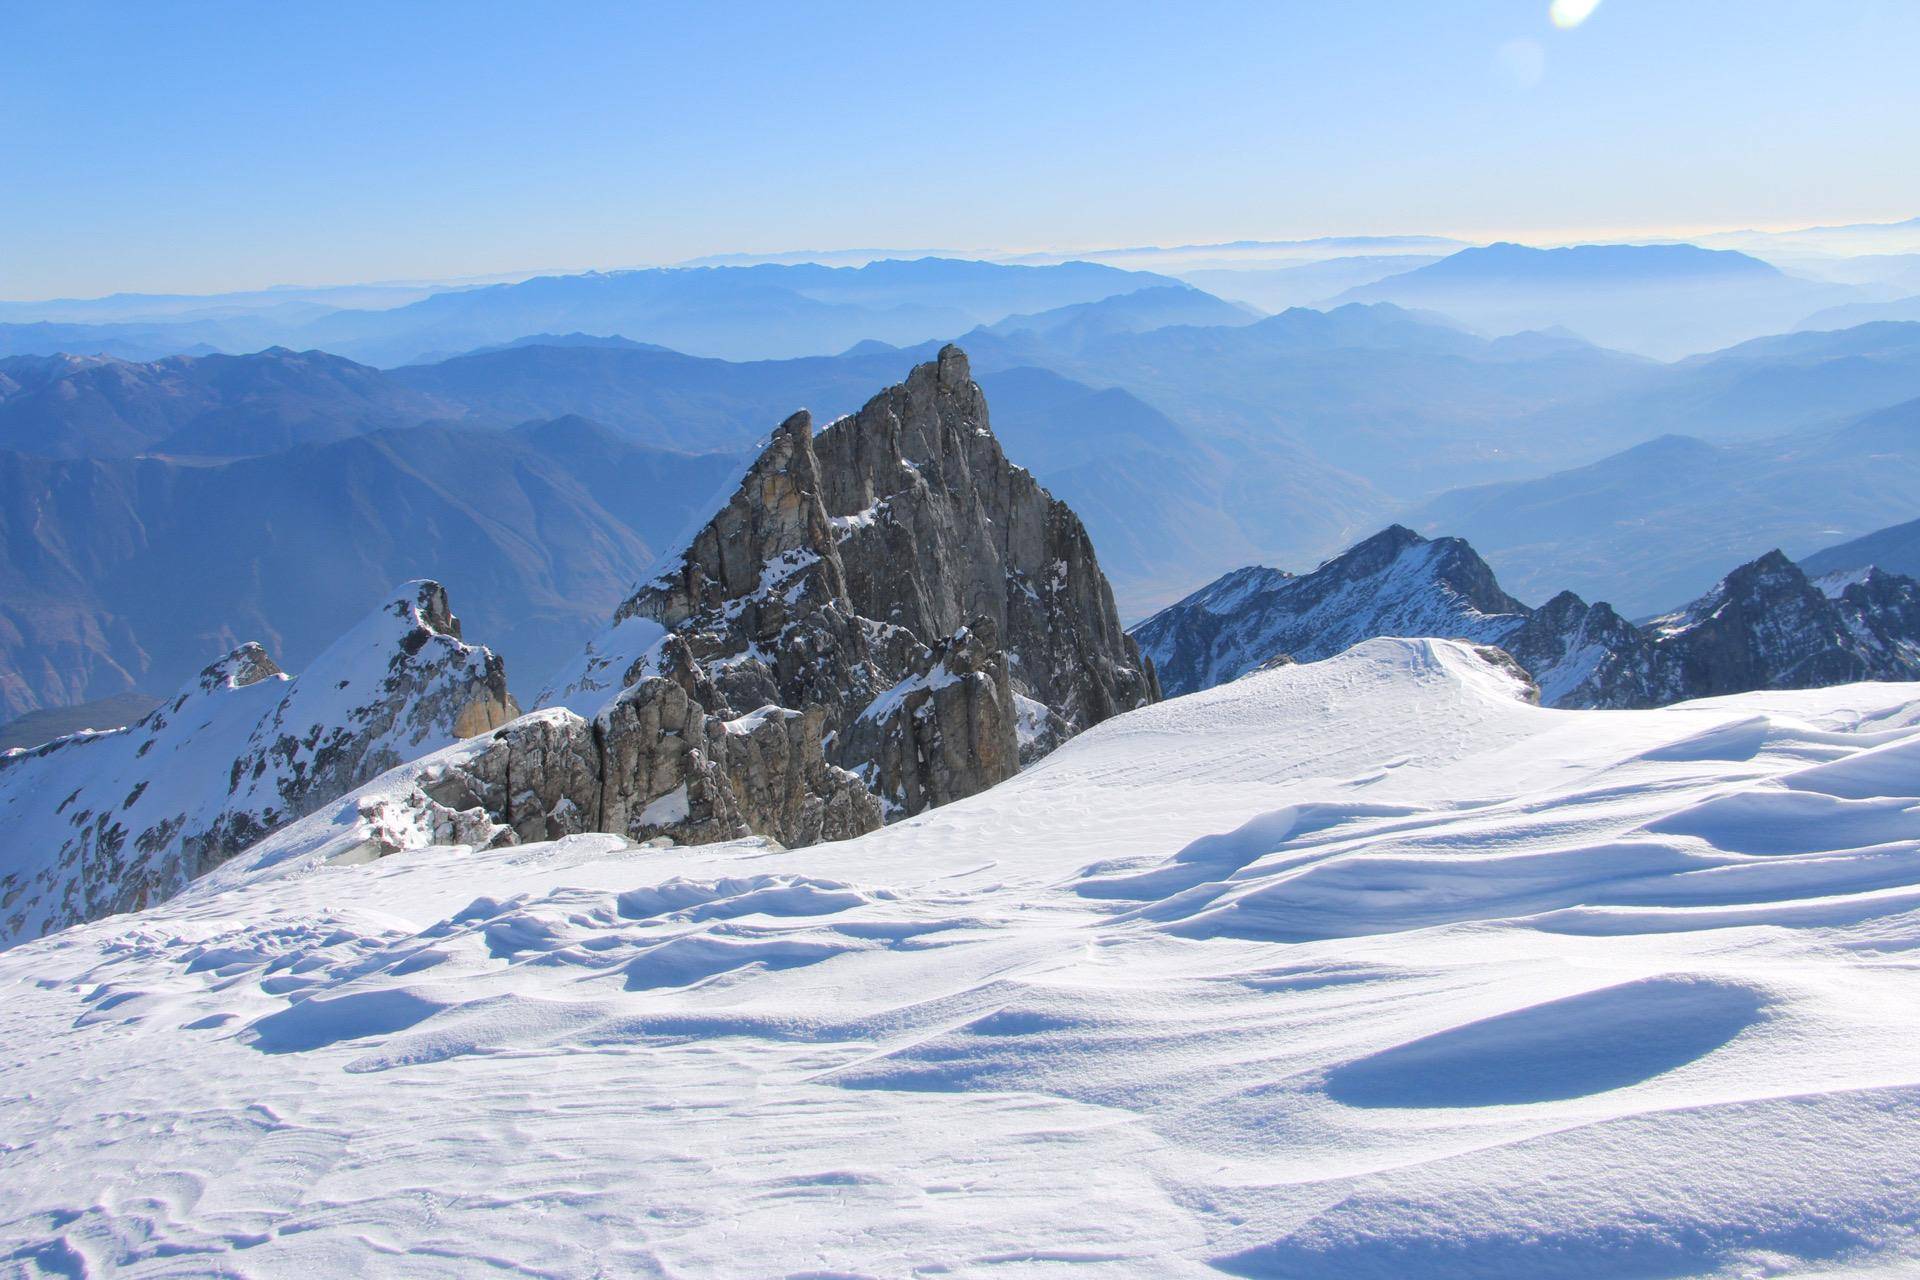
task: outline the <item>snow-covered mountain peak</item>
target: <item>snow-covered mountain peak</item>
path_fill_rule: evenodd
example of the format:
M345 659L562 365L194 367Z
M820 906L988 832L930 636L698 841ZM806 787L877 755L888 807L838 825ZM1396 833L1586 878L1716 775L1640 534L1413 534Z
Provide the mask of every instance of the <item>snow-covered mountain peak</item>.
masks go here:
M204 669L197 678L197 685L202 692L210 692L222 688L240 688L274 677L285 678L285 674L260 643L249 641L237 647L224 657Z
M1535 610L1503 592L1486 563L1460 538L1427 539L1394 525L1298 578L1258 567L1235 571L1133 628L1172 694L1206 687L1287 658L1313 661L1370 636L1444 636L1501 646L1536 679L1542 701L1551 706L1641 707L1750 689L1815 687L1863 679L1909 679L1920 675L1920 583L1892 574L1852 574L1819 586L1777 550L1739 567L1693 604L1637 628L1608 606L1563 591Z
M1164 688L1170 693L1187 692L1226 680L1282 657L1308 662L1327 657L1370 637L1439 635L1499 645L1524 622L1525 607L1501 591L1490 569L1464 541L1453 538L1429 539L1395 524L1301 576L1256 566L1234 571L1137 626L1132 633L1153 660Z
M1679 609L1649 620L1645 627L1657 636L1675 635L1697 626L1732 606L1757 605L1762 607L1799 606L1803 609L1812 605L1808 592L1817 592L1805 574L1778 548L1736 568L1698 598Z
M1080 520L1004 456L963 353L952 347L817 433L804 410L786 418L715 513L618 608L613 625L541 694L541 709L457 748L422 758L324 819L325 840L350 830L355 851L390 852L426 842L513 843L605 832L635 841L713 842L757 834L790 846L844 838L987 789L1081 730L1158 697L1151 670L1119 624L1110 591ZM377 617L343 639L320 660L394 642ZM440 618L445 604L424 597L389 610L400 623ZM425 654L442 637L421 625L399 643ZM402 719L377 744L401 738Z
M458 638L459 627L439 583L405 583L297 677L290 677L255 643L244 644L203 670L175 696L129 727L107 733L85 733L0 757L0 830L5 830L5 860L0 870L0 945L35 936L71 923L165 899L195 877L280 826L413 757L502 724L518 714L499 657Z

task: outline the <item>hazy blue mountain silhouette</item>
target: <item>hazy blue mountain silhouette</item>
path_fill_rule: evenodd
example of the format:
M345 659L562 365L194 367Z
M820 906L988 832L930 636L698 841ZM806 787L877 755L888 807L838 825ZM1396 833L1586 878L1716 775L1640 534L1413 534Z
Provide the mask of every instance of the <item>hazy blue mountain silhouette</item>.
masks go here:
M1336 302L1387 302L1436 310L1492 334L1562 325L1601 345L1668 359L1718 348L1749 338L1790 328L1811 311L1860 297L1854 287L1798 279L1744 253L1686 245L1589 245L1548 249L1500 243L1463 250L1433 264L1347 290Z

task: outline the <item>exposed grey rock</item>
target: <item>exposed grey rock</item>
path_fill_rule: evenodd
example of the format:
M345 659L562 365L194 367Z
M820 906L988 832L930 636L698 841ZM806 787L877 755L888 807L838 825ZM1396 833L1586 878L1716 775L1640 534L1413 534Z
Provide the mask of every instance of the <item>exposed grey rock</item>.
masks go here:
M130 730L71 738L26 758L10 752L0 789L8 814L38 815L47 862L8 871L0 906L13 937L162 898L248 844L386 771L405 768L356 800L367 823L366 857L432 840L492 846L593 831L697 843L756 834L792 846L874 830L887 813L910 814L982 791L1089 725L1158 697L1153 671L1121 627L1083 526L1001 452L963 354L952 347L817 436L804 412L784 422L730 499L659 578L636 592L580 667L591 708L554 707L520 718L498 658L463 641L443 589L415 582L290 682L256 645L240 649ZM172 783L163 803L149 787L163 777Z
M1472 651L1488 665L1512 678L1519 687L1519 695L1522 700L1534 705L1539 705L1541 701L1539 688L1528 671L1503 648L1491 645L1476 645Z
M1876 664L1858 650L1839 611L1786 556L1776 550L1733 571L1705 595L1680 611L1651 620L1646 629L1660 653L1659 686L1668 699L1733 693L1751 689L1819 687L1873 678Z
M1873 669L1883 671L1920 671L1920 584L1914 578L1870 567L1857 575L1849 574L1837 592L1829 592L1856 643Z
M983 790L1091 724L1158 698L1154 672L1119 624L1111 593L1080 520L1006 458L990 429L986 403L959 348L950 347L852 414L816 433L805 411L784 421L729 500L659 575L628 599L573 692L593 699L573 704L604 718L669 667L689 702L729 723L771 707L816 714L826 762L858 775L894 814L908 814ZM642 618L663 627L667 637L630 659L615 633ZM632 747L664 778L686 776L680 746ZM748 822L757 831L812 830L812 820L784 812ZM717 802L689 821L689 834L721 829L729 813ZM607 669L623 661L629 690L606 705ZM799 772L838 795L838 781L808 764ZM861 806L828 798L825 810L858 818ZM669 720L693 714L658 691ZM631 731L667 733L647 719Z
M845 755L870 762L864 767L889 812L914 813L975 794L1012 775L1021 766L1022 750L1006 655L999 647L996 625L983 615L928 650L901 681L870 704L843 730Z
M512 832L513 842L548 840L600 828L602 776L601 753L590 724L565 712L526 715L491 733L456 765L424 770L418 784L428 798L452 814L478 811L489 824ZM495 832L482 839L457 841L485 845L510 842Z
M1544 705L1601 708L1648 707L1670 700L1659 676L1653 642L1605 602L1589 604L1571 592L1563 592L1535 610L1502 640L1502 644L1530 672L1536 673Z
M678 843L700 843L760 834L790 846L850 837L880 826L880 805L854 775L826 763L821 750L821 710L792 711L772 705L730 721L708 713L688 686L669 676L650 676L629 687L592 722L561 707L532 713L457 751L421 764L408 827L461 820L483 845L553 839L585 831L607 831L638 841L662 838Z

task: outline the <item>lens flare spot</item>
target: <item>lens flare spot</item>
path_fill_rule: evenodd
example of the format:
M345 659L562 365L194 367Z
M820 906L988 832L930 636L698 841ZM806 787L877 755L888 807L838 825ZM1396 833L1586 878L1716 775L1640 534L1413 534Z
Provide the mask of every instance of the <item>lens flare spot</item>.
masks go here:
M1563 30L1569 30L1579 26L1588 19L1597 8L1601 0L1552 0L1549 11L1549 17L1554 26Z

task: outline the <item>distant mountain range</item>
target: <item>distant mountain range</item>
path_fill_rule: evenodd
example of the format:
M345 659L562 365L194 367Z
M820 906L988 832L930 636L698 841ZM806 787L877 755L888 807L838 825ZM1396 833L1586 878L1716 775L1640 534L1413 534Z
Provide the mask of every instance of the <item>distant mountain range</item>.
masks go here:
M1920 397L1920 324L1777 335L1671 365L1601 349L1565 331L1537 330L1492 340L1388 303L1253 317L1210 294L1157 281L1140 289L1004 315L963 335L1010 456L1082 512L1126 616L1138 616L1238 563L1312 561L1389 518L1472 536L1511 585L1528 596L1569 585L1640 617L1698 594L1723 567L1777 545L1798 556L1914 515L1904 493L1914 448L1893 406ZM507 338L451 360L382 371L327 353L283 351L138 364L89 356L0 359L0 450L9 451L0 659L9 715L173 684L235 635L263 635L297 663L329 619L362 609L393 580L429 572L539 624L486 623L531 680L696 512L723 472L797 406L830 420L937 348L862 340L840 354L744 363L688 355L631 338L568 332ZM142 585L219 564L223 577L197 574L191 626ZM884 297L887 271L825 273L875 298ZM503 431L556 420L537 459ZM307 535L284 514L307 511L307 492L325 496Z
M268 453L304 444L326 443L386 427L464 417L464 407L418 393L373 369L317 350L299 353L277 348L246 356L173 357L145 364L98 357L17 357L0 360L0 448L54 457L126 457L142 455L233 457Z
M738 471L737 457L651 450L577 418L506 430L438 425L386 430L221 462L179 462L156 458L54 459L0 450L0 704L6 716L138 690L166 689L242 639L262 639L286 662L305 663L329 639L342 617L362 612L396 581L429 572L471 594L475 617L534 681L572 654L659 550L672 541L702 502Z
M1826 549L1807 557L1800 562L1803 569L1814 575L1855 574L1873 567L1905 576L1920 578L1920 518L1876 531ZM1913 505L1920 509L1920 498Z
M399 305L332 307L309 305L144 319L137 323L39 325L25 303L13 307L20 320L0 324L0 354L108 353L144 357L203 350L248 351L271 345L316 348L382 367L429 361L538 333L618 335L699 355L748 360L832 354L867 339L907 345L945 337L1016 314L1038 312L1151 287L1189 288L1172 277L1083 262L1034 266L941 258L834 267L808 263L634 270L546 276L486 286L439 291Z
M1807 317L1801 327L1813 330L1828 330L1845 329L1877 321L1920 322L1920 294L1887 301L1851 302L1824 308Z
M573 651L654 556L685 529L779 419L804 404L830 419L914 364L913 353L887 348L849 357L734 364L618 341L513 345L436 365L385 373L319 353L128 362L37 358L0 363L11 382L0 407L0 584L0 705L8 716L172 685L242 637L262 639L289 663L304 663L340 617L361 610L393 581L430 572L476 603L475 618L527 679L538 681ZM986 376L998 429L1017 457L1085 509L1109 560L1133 580L1182 584L1194 561L1251 554L1255 546L1225 508L1233 465L1135 397L1027 367Z
M29 302L0 300L0 323L49 322L76 324L103 323L150 323L186 319L221 319L264 314L310 318L344 308L376 309L403 305L433 294L475 285L472 281L435 284L365 284L315 287L287 286L213 294L120 293L94 298L65 298Z
M806 407L827 418L855 409L876 382L904 374L914 361L911 353L880 345L841 356L772 361L732 362L623 341L562 339L556 343L543 338L460 356L434 364L406 366L379 376L426 398L461 405L472 421L497 426L568 414L588 417L642 444L695 451L749 448L795 408Z
M1084 261L1125 268L1160 271L1184 276L1193 271L1220 269L1275 269L1343 258L1412 255L1439 256L1467 247L1469 242L1446 236L1417 235L1327 236L1289 240L1246 240L1166 246L1139 246L1065 252L1036 252L1010 257L1007 261L1037 264Z
M1742 230L1707 234L1696 237L1700 244L1734 248L1760 254L1787 252L1802 254L1855 255L1920 251L1920 216L1891 222L1820 226L1781 231Z
M1499 243L1461 251L1434 263L1348 290L1334 302L1388 302L1438 311L1490 333L1563 326L1603 346L1668 359L1719 348L1753 337L1790 329L1813 312L1860 299L1852 286L1798 279L1761 260L1733 250L1710 250L1691 245L1590 245L1549 249Z
M1912 513L1920 490L1920 399L1856 417L1844 424L1755 441L1716 443L1685 436L1665 436L1583 467L1524 481L1475 487L1444 494L1418 507L1408 521L1423 531L1452 530L1475 544L1516 591L1537 597L1562 586L1610 601L1630 616L1642 616L1691 598L1713 581L1728 562L1746 559L1776 545L1799 557L1843 539L1869 532Z
M1442 255L1401 253L1346 256L1283 266L1241 266L1180 270L1179 276L1195 287L1275 312L1298 306L1320 305L1348 290L1441 261Z
M1111 334L1145 332L1173 325L1204 326L1248 324L1260 318L1262 313L1190 287L1166 286L1141 289L1091 302L1058 307L1039 313L1009 316L986 327L989 332L1005 336L1027 333L1043 334L1052 341L1076 343Z
M1590 442L1595 423L1586 415L1549 437L1532 420L1555 406L1606 401L1659 384L1661 367L1562 336L1535 335L1489 341L1441 320L1388 305L1353 305L1322 312L1299 308L1248 324L1203 327L1176 325L1141 333L1115 332L1066 340L1037 329L1011 335L979 330L961 339L980 369L1041 366L1092 386L1120 386L1164 412L1199 438L1237 454L1250 484L1274 484L1273 501L1255 500L1240 510L1266 545L1321 549L1355 529L1321 517L1310 495L1297 507L1280 499L1297 488L1351 489L1356 480L1379 491L1371 509L1352 518L1368 522L1399 496L1422 496L1469 476L1530 474Z

